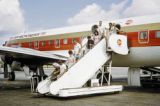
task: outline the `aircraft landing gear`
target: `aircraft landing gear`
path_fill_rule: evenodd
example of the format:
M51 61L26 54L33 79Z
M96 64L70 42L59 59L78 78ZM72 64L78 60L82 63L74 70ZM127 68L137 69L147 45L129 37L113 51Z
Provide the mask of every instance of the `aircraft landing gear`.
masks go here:
M15 79L15 72L10 70L12 69L11 68L9 64L5 63L4 64L4 78L8 78L8 81L14 81Z
M13 63L13 58L10 56L1 56L1 59L4 63L4 68L3 66L4 70L4 78L8 78L9 81L14 81L15 79L15 72L11 69L12 61Z
M4 78L8 78L8 70L7 63L4 62L4 68L3 66L4 72Z
M15 79L15 72L13 71L11 72L9 72L8 75L8 80L10 81L14 81Z

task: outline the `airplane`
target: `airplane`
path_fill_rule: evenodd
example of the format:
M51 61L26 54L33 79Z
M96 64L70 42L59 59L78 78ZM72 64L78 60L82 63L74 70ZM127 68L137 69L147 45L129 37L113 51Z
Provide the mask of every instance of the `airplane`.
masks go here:
M59 60L66 60L66 57L68 57L68 50L73 49L74 44L74 40L75 40L81 43L86 37L92 34L91 29L92 26L97 24L97 22L94 23L60 28L58 28L28 33L25 33L17 36L11 37L10 40L5 43L5 45L0 47L0 53L5 64L4 68L6 72L9 67L13 66L13 61L15 65L19 64L21 68L21 66L26 65L32 70L37 71L38 68L41 76L45 76L42 66L46 64L52 63ZM119 55L118 53L112 52L112 67L129 67L128 74L128 83L133 86L140 86L140 71L144 69L148 71L150 68L154 68L160 66L160 15L151 15L149 16L131 17L123 19L114 20L108 21L103 21L103 27L109 28L108 23L112 22L113 23L117 23L121 25L121 30L123 35L127 37L128 47L129 51L128 55ZM14 71L10 69L12 73L10 79L15 81ZM156 68L156 72L159 73L159 69ZM149 72L154 72L150 70Z

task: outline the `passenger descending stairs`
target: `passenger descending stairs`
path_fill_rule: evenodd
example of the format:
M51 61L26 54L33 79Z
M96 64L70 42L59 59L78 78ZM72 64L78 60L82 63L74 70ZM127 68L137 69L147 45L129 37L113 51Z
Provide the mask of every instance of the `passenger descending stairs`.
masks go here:
M49 77L45 80L39 83L37 89L40 94L50 93L53 95L59 95L60 91L60 90L67 89L82 88L82 87L88 80L92 78L95 74L106 62L110 61L111 57L110 53L106 52L106 41L104 37L97 45L95 45L93 49L92 49L86 54L75 64L70 68L69 68L67 72L57 80L53 82L50 81L50 77ZM122 37L115 35L117 36L116 39L114 39L115 34L113 37L113 40L118 40L119 37L119 39ZM116 47L113 47L114 50L116 50ZM123 42L123 38L125 38L123 35L122 40ZM110 44L110 45L112 49L112 44ZM111 37L112 39L112 36Z

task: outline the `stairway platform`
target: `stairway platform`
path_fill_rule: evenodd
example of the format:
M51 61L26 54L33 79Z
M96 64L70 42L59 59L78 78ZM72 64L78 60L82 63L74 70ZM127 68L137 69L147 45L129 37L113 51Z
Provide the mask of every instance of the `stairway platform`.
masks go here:
M62 97L68 97L81 96L85 95L98 94L111 93L115 92L119 92L123 90L123 86L121 85L110 85L112 86L107 86L93 87L81 88L67 89L63 89L59 91L59 95L57 96Z

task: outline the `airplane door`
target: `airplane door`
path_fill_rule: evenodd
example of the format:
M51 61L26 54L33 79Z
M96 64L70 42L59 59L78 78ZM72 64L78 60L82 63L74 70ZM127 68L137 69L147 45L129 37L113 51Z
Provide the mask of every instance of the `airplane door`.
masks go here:
M123 55L127 55L129 50L128 51L127 37L128 36L122 35L112 34L109 38L108 43L112 50L116 53Z
M140 31L138 35L138 41L140 44L149 43L149 31Z

